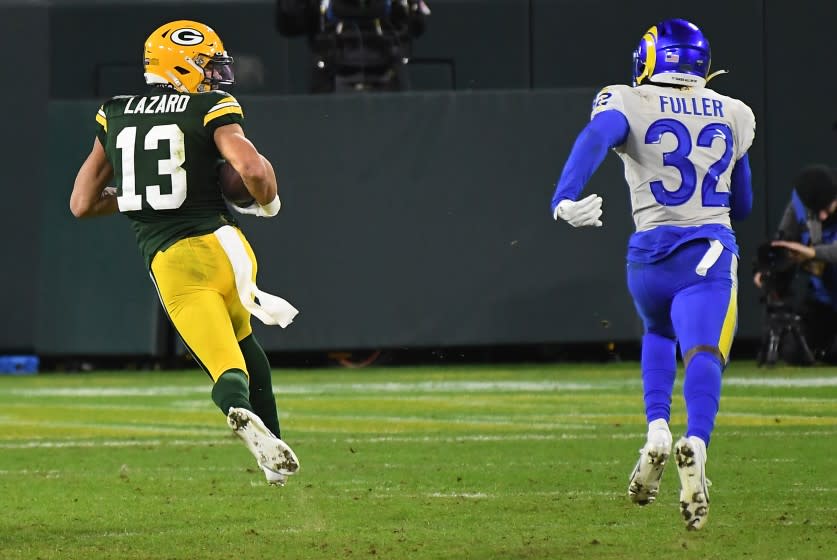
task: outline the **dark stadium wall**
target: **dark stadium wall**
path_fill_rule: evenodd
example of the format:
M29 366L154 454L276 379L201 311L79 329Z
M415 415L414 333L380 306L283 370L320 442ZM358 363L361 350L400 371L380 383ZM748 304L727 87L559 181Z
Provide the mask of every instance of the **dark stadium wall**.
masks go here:
M29 352L33 350L36 325L36 311L39 305L37 286L33 280L39 276L37 244L42 230L38 209L46 187L46 112L49 85L47 9L45 5L19 4L10 2L0 5L0 48L6 55L4 87L0 91L0 100L4 109L4 130L0 139L4 176L1 183L3 218L0 222L0 235L2 239L2 279L0 285L4 326L0 329L0 351Z
M69 197L78 168L90 151L95 133L95 114L100 101L72 102L53 101L49 105L49 161L46 194L40 199L40 219L44 232L36 251L40 258L42 272L37 283L40 295L36 342L37 350L43 354L152 354L157 302L156 296L127 220L120 216L81 220L75 219L69 212Z
M767 101L760 124L766 150L763 163L769 187L765 194L768 199L767 221L771 232L777 227L788 200L793 179L801 167L809 163L825 163L837 167L837 64L831 44L837 20L837 2L767 0L765 8L766 15L764 60Z
M585 123L593 93L604 84L630 80L630 54L640 34L654 21L675 15L695 19L713 41L713 69L731 69L711 85L752 105L758 120L757 140L751 152L755 194L754 216L736 227L741 244L739 336L758 337L762 311L750 279L750 260L758 243L772 230L784 205L792 172L811 160L833 162L836 78L828 50L819 46L837 17L837 4L806 0L789 4L776 0L681 2L648 1L638 6L607 0L435 0L427 33L417 41L412 74L415 93L360 97L305 97L310 59L304 40L280 38L272 27L273 1L153 3L60 0L2 19L12 37L43 36L25 71L34 92L6 123L15 130L34 130L31 123L49 118L48 165L24 170L7 166L6 199L41 204L40 217L11 212L5 227L22 241L5 251L22 274L5 274L2 283L15 324L4 328L1 346L34 346L40 353L146 353L153 346L156 301L124 218L74 222L66 208L72 179L92 140L92 113L104 97L140 89L139 46L152 27L172 18L199 18L217 26L246 71L236 92L246 105L248 133L277 164L285 207L276 221L244 221L260 259L260 287L284 295L302 310L296 325L287 330L258 330L270 350L598 341L639 337L639 325L624 284L624 248L631 226L619 160L610 156L588 189L605 196L605 228L581 232L551 221L547 202L577 130ZM28 134L3 151L10 161L27 161L28 154L46 152L44 135ZM68 60L67 44L88 55Z

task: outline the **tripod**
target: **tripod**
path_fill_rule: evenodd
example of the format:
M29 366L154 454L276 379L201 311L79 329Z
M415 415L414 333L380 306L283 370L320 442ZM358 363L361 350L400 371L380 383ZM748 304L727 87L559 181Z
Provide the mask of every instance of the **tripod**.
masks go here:
M768 303L767 314L767 322L762 338L762 346L758 355L758 366L766 365L771 366L775 365L779 357L782 342L786 336L792 336L795 343L798 356L802 365L814 364L815 358L802 331L801 316L783 302Z

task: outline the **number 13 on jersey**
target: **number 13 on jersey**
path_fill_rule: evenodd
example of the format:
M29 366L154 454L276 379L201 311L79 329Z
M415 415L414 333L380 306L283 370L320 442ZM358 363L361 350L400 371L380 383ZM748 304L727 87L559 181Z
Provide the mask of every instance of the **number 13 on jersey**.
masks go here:
M156 172L160 175L170 175L171 193L163 194L159 184L144 185L144 196L150 206L156 210L168 210L180 207L187 198L187 172L182 166L185 161L185 136L177 124L166 124L152 127L145 136L143 142L143 149L149 151L158 149L160 141L168 141L170 158L158 160ZM116 139L116 147L121 153L121 170L122 176L121 193L117 200L120 212L137 211L142 209L143 195L137 193L135 162L135 155L137 136L137 127L129 126L120 131Z

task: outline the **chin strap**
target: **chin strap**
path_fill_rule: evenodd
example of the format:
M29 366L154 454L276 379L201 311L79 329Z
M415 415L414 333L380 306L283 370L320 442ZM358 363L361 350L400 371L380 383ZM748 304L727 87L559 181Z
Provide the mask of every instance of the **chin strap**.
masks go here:
M730 72L727 70L722 70L724 69L716 71L710 74L706 77L706 83L707 83L716 76L724 74L728 74Z

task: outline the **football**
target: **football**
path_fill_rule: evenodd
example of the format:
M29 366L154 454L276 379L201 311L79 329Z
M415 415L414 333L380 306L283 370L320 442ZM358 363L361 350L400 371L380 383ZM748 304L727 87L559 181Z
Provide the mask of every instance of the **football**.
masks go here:
M218 184L222 194L228 201L236 205L244 207L248 206L255 200L247 189L239 174L228 162L223 162L218 169Z

